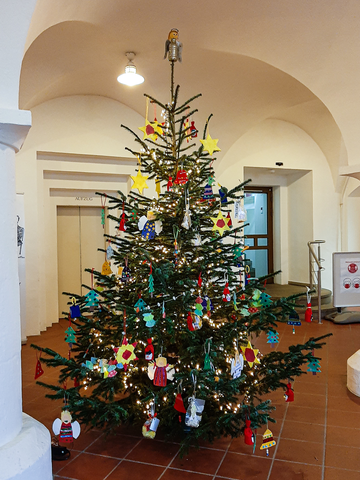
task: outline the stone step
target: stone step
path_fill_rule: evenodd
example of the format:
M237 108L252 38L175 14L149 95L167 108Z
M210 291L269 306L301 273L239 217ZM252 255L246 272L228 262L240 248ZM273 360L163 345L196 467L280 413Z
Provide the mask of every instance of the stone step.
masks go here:
M296 299L297 304L306 306L307 302L306 291L306 286L294 285L266 284L265 292L271 296L275 300L282 298L286 298L290 296L301 293L305 294L303 296ZM327 289L321 289L321 305L332 304L332 292ZM316 306L318 303L318 296L316 292L311 294L311 302L312 306Z

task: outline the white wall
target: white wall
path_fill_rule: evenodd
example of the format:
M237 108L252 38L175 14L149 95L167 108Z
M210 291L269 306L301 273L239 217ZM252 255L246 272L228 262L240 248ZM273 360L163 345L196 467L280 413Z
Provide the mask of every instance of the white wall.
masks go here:
M100 198L94 196L94 191L104 191L115 194L118 189L126 193L129 187L129 175L134 174L136 162L125 149L125 146L134 147L133 136L119 126L123 123L134 130L143 125L144 119L124 105L104 97L90 96L72 96L55 99L40 105L33 109L33 126L21 151L17 156L17 191L25 193L25 211L27 242L26 263L26 301L27 335L37 334L58 320L56 208L59 205L84 205L90 197L92 206L101 205Z
M244 180L244 168L247 172L253 167L262 168L268 186L274 185L278 187L275 192L274 205L281 210L275 214L274 226L275 240L282 245L275 245L275 269L280 267L283 271L279 284L289 281L308 282L308 274L306 268L308 261L306 242L310 240L321 239L326 241L322 251L325 269L322 283L325 288L332 288L331 263L331 254L338 249L338 237L339 195L335 193L334 185L326 158L315 142L302 130L293 124L274 119L268 119L236 141L220 162L215 162L214 165L219 183L232 187L240 180ZM302 217L305 227L302 231L303 241L301 246L294 241L299 230L293 231ZM301 169L305 173L312 172L312 182L308 176L297 175L295 179L287 178L292 169L298 173ZM281 171L285 172L284 181L271 183L271 172L274 168L277 176L281 176ZM283 162L283 166L278 168L275 162ZM252 184L257 185L256 181Z

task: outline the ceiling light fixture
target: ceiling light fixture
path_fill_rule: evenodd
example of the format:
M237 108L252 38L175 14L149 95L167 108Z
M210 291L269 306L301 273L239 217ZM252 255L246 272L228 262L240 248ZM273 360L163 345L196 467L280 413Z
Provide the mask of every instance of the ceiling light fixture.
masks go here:
M135 57L135 53L131 52L128 52L125 54L128 59L128 63L126 67L125 68L125 73L120 75L117 79L119 83L129 86L133 86L138 85L144 82L144 77L136 73L136 67L133 63L133 61Z

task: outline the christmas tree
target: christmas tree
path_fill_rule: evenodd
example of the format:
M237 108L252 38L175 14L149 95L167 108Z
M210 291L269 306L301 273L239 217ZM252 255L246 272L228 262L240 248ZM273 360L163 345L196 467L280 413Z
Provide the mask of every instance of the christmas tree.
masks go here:
M132 177L134 183L128 196L120 192L118 197L106 196L113 213L108 217L119 224L118 236L106 236L113 246L101 272L90 270L96 280L86 296L72 296L79 308L76 318L71 313L67 339L70 348L68 359L47 348L33 347L44 352L40 360L50 367L60 367L58 385L39 383L53 392L46 395L53 399L65 398L73 419L90 426L112 430L122 424L139 424L145 437L154 438L157 429L181 440L185 449L199 440L209 440L226 435L235 437L243 434L245 428L257 429L271 421L272 405L265 395L279 388L285 389L289 380L304 373L303 365L316 362L313 351L321 347L321 337L290 347L287 352L274 351L263 356L253 345L254 339L262 333L273 335L278 322L286 322L289 314L294 313L295 297L273 301L264 292L264 279L245 278L242 203L244 183L231 189L221 186L218 194L212 190L216 186L213 153L221 150L209 133L209 117L200 140L191 117L198 111L191 106L199 95L180 103L179 88L174 82L174 66L180 55L181 46L176 33L168 38L167 53L171 68L170 103L163 103L149 96L145 97L163 110L164 123L146 121L140 136L128 129L135 141L135 147L129 150L138 160L137 174ZM159 198L148 198L142 192L154 180ZM114 274L109 266L110 261L118 267L118 275Z

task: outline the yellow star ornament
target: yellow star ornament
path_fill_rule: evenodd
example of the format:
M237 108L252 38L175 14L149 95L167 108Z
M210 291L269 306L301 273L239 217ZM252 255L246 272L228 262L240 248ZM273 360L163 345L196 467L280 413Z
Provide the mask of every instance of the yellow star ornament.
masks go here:
M225 218L222 214L220 210L216 218L212 217L211 218L212 222L213 220L214 225L212 229L214 231L218 231L222 237L225 230L230 230L230 227L228 226L229 218Z
M251 344L249 340L247 346L241 346L241 348L244 358L248 363L251 369L254 363L258 364L261 362L260 361L257 357L259 350L257 349L253 349Z
M134 182L134 183L131 187L131 189L133 189L137 188L140 194L142 195L143 189L148 187L146 183L146 181L148 178L148 176L142 176L140 169L139 169L136 176L131 176L131 177Z
M162 135L163 131L159 123L155 120L154 122L149 122L147 119L145 122L145 126L143 127L139 127L140 130L143 131L144 135L143 139L145 139L149 138L154 141L158 140L157 139L158 134Z
M117 363L122 365L125 371L126 371L129 364L132 360L138 360L134 351L137 344L137 342L132 343L130 344L125 336L120 347L113 348L116 356Z
M200 140L204 147L204 150L209 152L210 155L212 155L214 151L220 151L222 150L218 147L217 146L218 139L212 139L210 135L211 134L208 134L206 139L204 140Z

